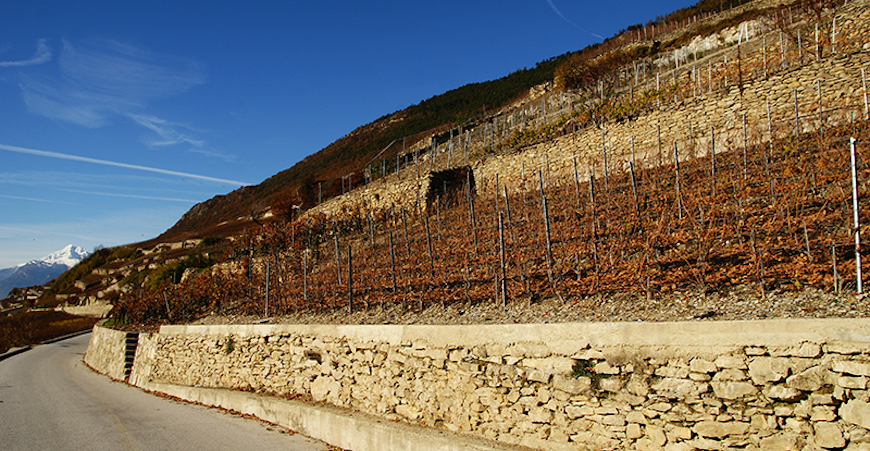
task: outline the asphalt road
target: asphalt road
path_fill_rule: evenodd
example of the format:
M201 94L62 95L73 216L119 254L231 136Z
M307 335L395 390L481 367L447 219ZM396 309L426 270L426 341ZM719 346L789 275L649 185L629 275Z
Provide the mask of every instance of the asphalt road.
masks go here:
M311 451L329 449L324 443L254 420L245 419L216 409L160 398L93 372L81 362L91 335L86 334L56 343L43 345L0 362L0 450L204 450Z

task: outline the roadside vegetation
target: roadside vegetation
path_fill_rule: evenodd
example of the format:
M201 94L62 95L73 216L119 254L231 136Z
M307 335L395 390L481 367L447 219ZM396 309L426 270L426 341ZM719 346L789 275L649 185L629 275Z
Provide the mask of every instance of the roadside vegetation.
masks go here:
M70 315L62 312L50 311L31 311L20 315L9 317L0 317L0 354L7 352L10 348L28 346L76 332L91 329L98 320L94 318L87 318Z

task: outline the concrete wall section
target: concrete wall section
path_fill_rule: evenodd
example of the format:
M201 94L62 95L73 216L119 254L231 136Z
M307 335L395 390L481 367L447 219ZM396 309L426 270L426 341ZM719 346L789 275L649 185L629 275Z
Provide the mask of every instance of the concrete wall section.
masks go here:
M559 324L479 326L168 326L152 336L141 335L132 379L145 388L155 384L250 391L309 399L328 406L347 408L388 420L538 449L770 449L834 448L870 446L870 393L866 379L870 376L870 321L845 319L738 322Z

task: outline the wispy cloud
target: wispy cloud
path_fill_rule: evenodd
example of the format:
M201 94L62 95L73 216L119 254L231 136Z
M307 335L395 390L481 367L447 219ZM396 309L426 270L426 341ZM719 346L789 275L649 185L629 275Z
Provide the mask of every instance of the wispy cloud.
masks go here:
M37 41L37 48L35 53L30 59L15 61L0 61L0 67L18 67L38 65L50 61L52 57L52 53L50 48L47 44L47 39L41 39Z
M566 22L571 25L578 29L599 39L606 39L602 36L584 29L568 19L564 15L555 5L552 0L546 0L551 9L561 18Z
M219 183L244 186L249 184L248 183L237 181L206 176L138 165L124 163L60 153L53 152L0 144L0 150L4 150L19 153L59 159L83 162L108 166L139 170L156 173Z
M90 128L101 127L110 123L112 118L140 115L142 110L155 100L179 95L206 81L206 77L200 65L192 60L153 52L111 40L92 40L74 44L67 40L62 40L63 47L58 59L60 74L58 78L39 78L25 77L20 85L25 103L32 113ZM186 143L198 148L205 146L203 141L184 135L185 139L169 139L151 127L165 144ZM46 52L38 52L32 61L45 56ZM51 54L43 42L45 48L50 59Z
M147 146L162 147L186 144L190 146L188 150L190 152L218 158L231 162L235 160L234 156L221 153L209 148L208 143L204 140L194 138L191 134L197 131L187 125L166 120L155 116L138 114L129 114L128 116L136 123L152 131L157 135L159 139L146 142Z
M0 198L4 198L8 199L17 200L31 201L35 202L50 203L68 205L78 206L82 205L82 204L53 200L28 197L7 195L0 194Z

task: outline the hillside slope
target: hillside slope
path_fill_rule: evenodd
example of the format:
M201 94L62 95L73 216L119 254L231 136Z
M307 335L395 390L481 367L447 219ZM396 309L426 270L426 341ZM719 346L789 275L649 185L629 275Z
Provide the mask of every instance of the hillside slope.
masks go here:
M768 0L751 2L754 6L740 8L749 0L732 1L726 5L717 0L701 0L696 4L658 17L644 25L635 23L602 42L539 62L533 68L518 70L497 80L469 84L422 101L403 110L386 115L347 134L321 150L254 186L244 187L222 196L218 196L196 205L159 238L164 241L230 234L239 231L247 223L270 212L279 217L289 217L294 207L307 209L318 204L319 199L325 200L343 193L346 176L350 175L348 185L358 186L367 167L375 178L383 169L388 173L395 169L396 157L402 150L434 135L455 127L469 128L491 119L494 112L521 101L533 87L554 80L557 69L565 67L568 61L581 63L612 52L630 43L643 41L658 52L679 45L697 33L726 26L738 16L742 21L764 13L770 6ZM601 74L627 62L616 58L606 59L597 66Z

